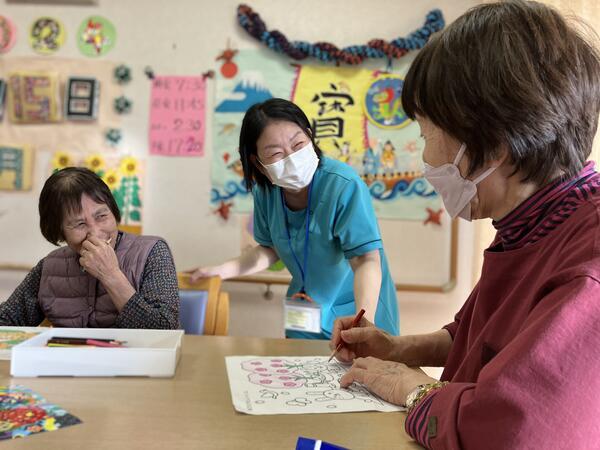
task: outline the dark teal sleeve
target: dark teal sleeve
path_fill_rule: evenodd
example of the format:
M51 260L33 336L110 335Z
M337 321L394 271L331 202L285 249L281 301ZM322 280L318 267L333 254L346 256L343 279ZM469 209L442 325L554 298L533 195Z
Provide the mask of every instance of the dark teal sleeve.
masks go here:
M255 186L253 190L254 204L254 220L253 222L254 238L257 243L263 246L269 247L273 247L273 244L266 211L266 196L263 188L257 187Z
M382 242L368 187L359 179L348 180L339 197L336 212L333 234L339 240L346 259L352 258L382 248Z

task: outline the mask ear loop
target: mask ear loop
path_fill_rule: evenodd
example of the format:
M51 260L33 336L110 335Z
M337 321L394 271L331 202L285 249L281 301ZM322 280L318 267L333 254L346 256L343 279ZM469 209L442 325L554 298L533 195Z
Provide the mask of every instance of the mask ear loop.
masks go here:
M493 166L495 167L491 167L484 172L479 176L472 181L475 185L479 184L481 181L487 177L493 172L497 169L497 166Z
M497 166L492 166L494 167L491 167L485 171L479 176L473 180L472 181L475 185L479 184L484 179L490 175L491 173L497 169ZM460 148L458 153L453 163L456 167L462 158L466 150L466 145L467 144L463 143Z
M460 148L459 151L454 160L453 165L458 166L458 164L462 158L466 150L466 145L467 144L463 143Z

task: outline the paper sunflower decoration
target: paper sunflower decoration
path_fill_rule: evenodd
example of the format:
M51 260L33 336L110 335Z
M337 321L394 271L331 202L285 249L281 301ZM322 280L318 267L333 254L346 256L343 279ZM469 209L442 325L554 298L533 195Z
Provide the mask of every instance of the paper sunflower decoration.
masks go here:
M67 167L71 167L74 166L74 160L72 156L68 153L63 151L57 151L54 156L52 162L53 172L56 172Z
M120 182L120 176L117 170L113 169L111 169L106 171L102 179L112 192L113 191L117 188Z
M131 72L130 68L124 65L120 65L115 68L114 72L114 76L115 80L118 84L123 85L129 83L131 80Z
M114 102L114 106L115 110L118 114L125 114L130 112L132 107L132 101L123 96L119 96L121 97L116 98Z
M86 158L85 163L85 167L97 174L102 171L105 167L105 160L101 155L95 154Z
M127 158L123 158L120 165L120 169L121 173L125 176L132 176L136 174L137 170L137 166L138 164L136 159L132 157L125 157Z

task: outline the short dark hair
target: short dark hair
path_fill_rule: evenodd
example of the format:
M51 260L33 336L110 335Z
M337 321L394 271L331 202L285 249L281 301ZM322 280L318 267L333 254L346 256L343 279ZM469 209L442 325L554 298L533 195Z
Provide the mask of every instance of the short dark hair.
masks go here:
M571 177L581 170L591 151L600 112L600 64L598 50L555 9L533 1L513 0L476 6L460 17L447 28L432 38L416 57L405 78L402 95L402 102L407 115L413 119L419 115L427 118L451 136L467 145L471 174L488 160L496 155L500 144L507 144L516 173L521 172L524 180L544 185L560 174L564 178Z
M114 198L109 188L100 177L90 170L84 168L68 167L54 173L46 181L42 189L39 200L40 227L43 236L51 243L55 245L64 240L63 221L67 214L81 212L81 195L86 194L96 202L106 204L119 223L121 219L121 214Z
M271 187L271 182L264 174L257 169L251 160L250 155L258 156L256 144L264 129L271 123L275 121L285 121L295 123L303 130L312 142L317 156L321 158L322 152L315 142L312 127L305 113L296 105L292 102L281 98L272 98L262 103L258 103L249 108L244 116L240 132L239 145L239 152L243 170L246 189L250 192L255 182L262 187L266 186Z

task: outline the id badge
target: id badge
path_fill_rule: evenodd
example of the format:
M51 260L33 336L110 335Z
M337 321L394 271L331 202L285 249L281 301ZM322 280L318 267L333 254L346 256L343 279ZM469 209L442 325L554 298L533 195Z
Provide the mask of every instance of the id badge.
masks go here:
M284 305L284 317L285 329L288 330L301 331L315 333L321 333L321 309L319 304L313 301L308 301L303 299L291 298L286 298Z

